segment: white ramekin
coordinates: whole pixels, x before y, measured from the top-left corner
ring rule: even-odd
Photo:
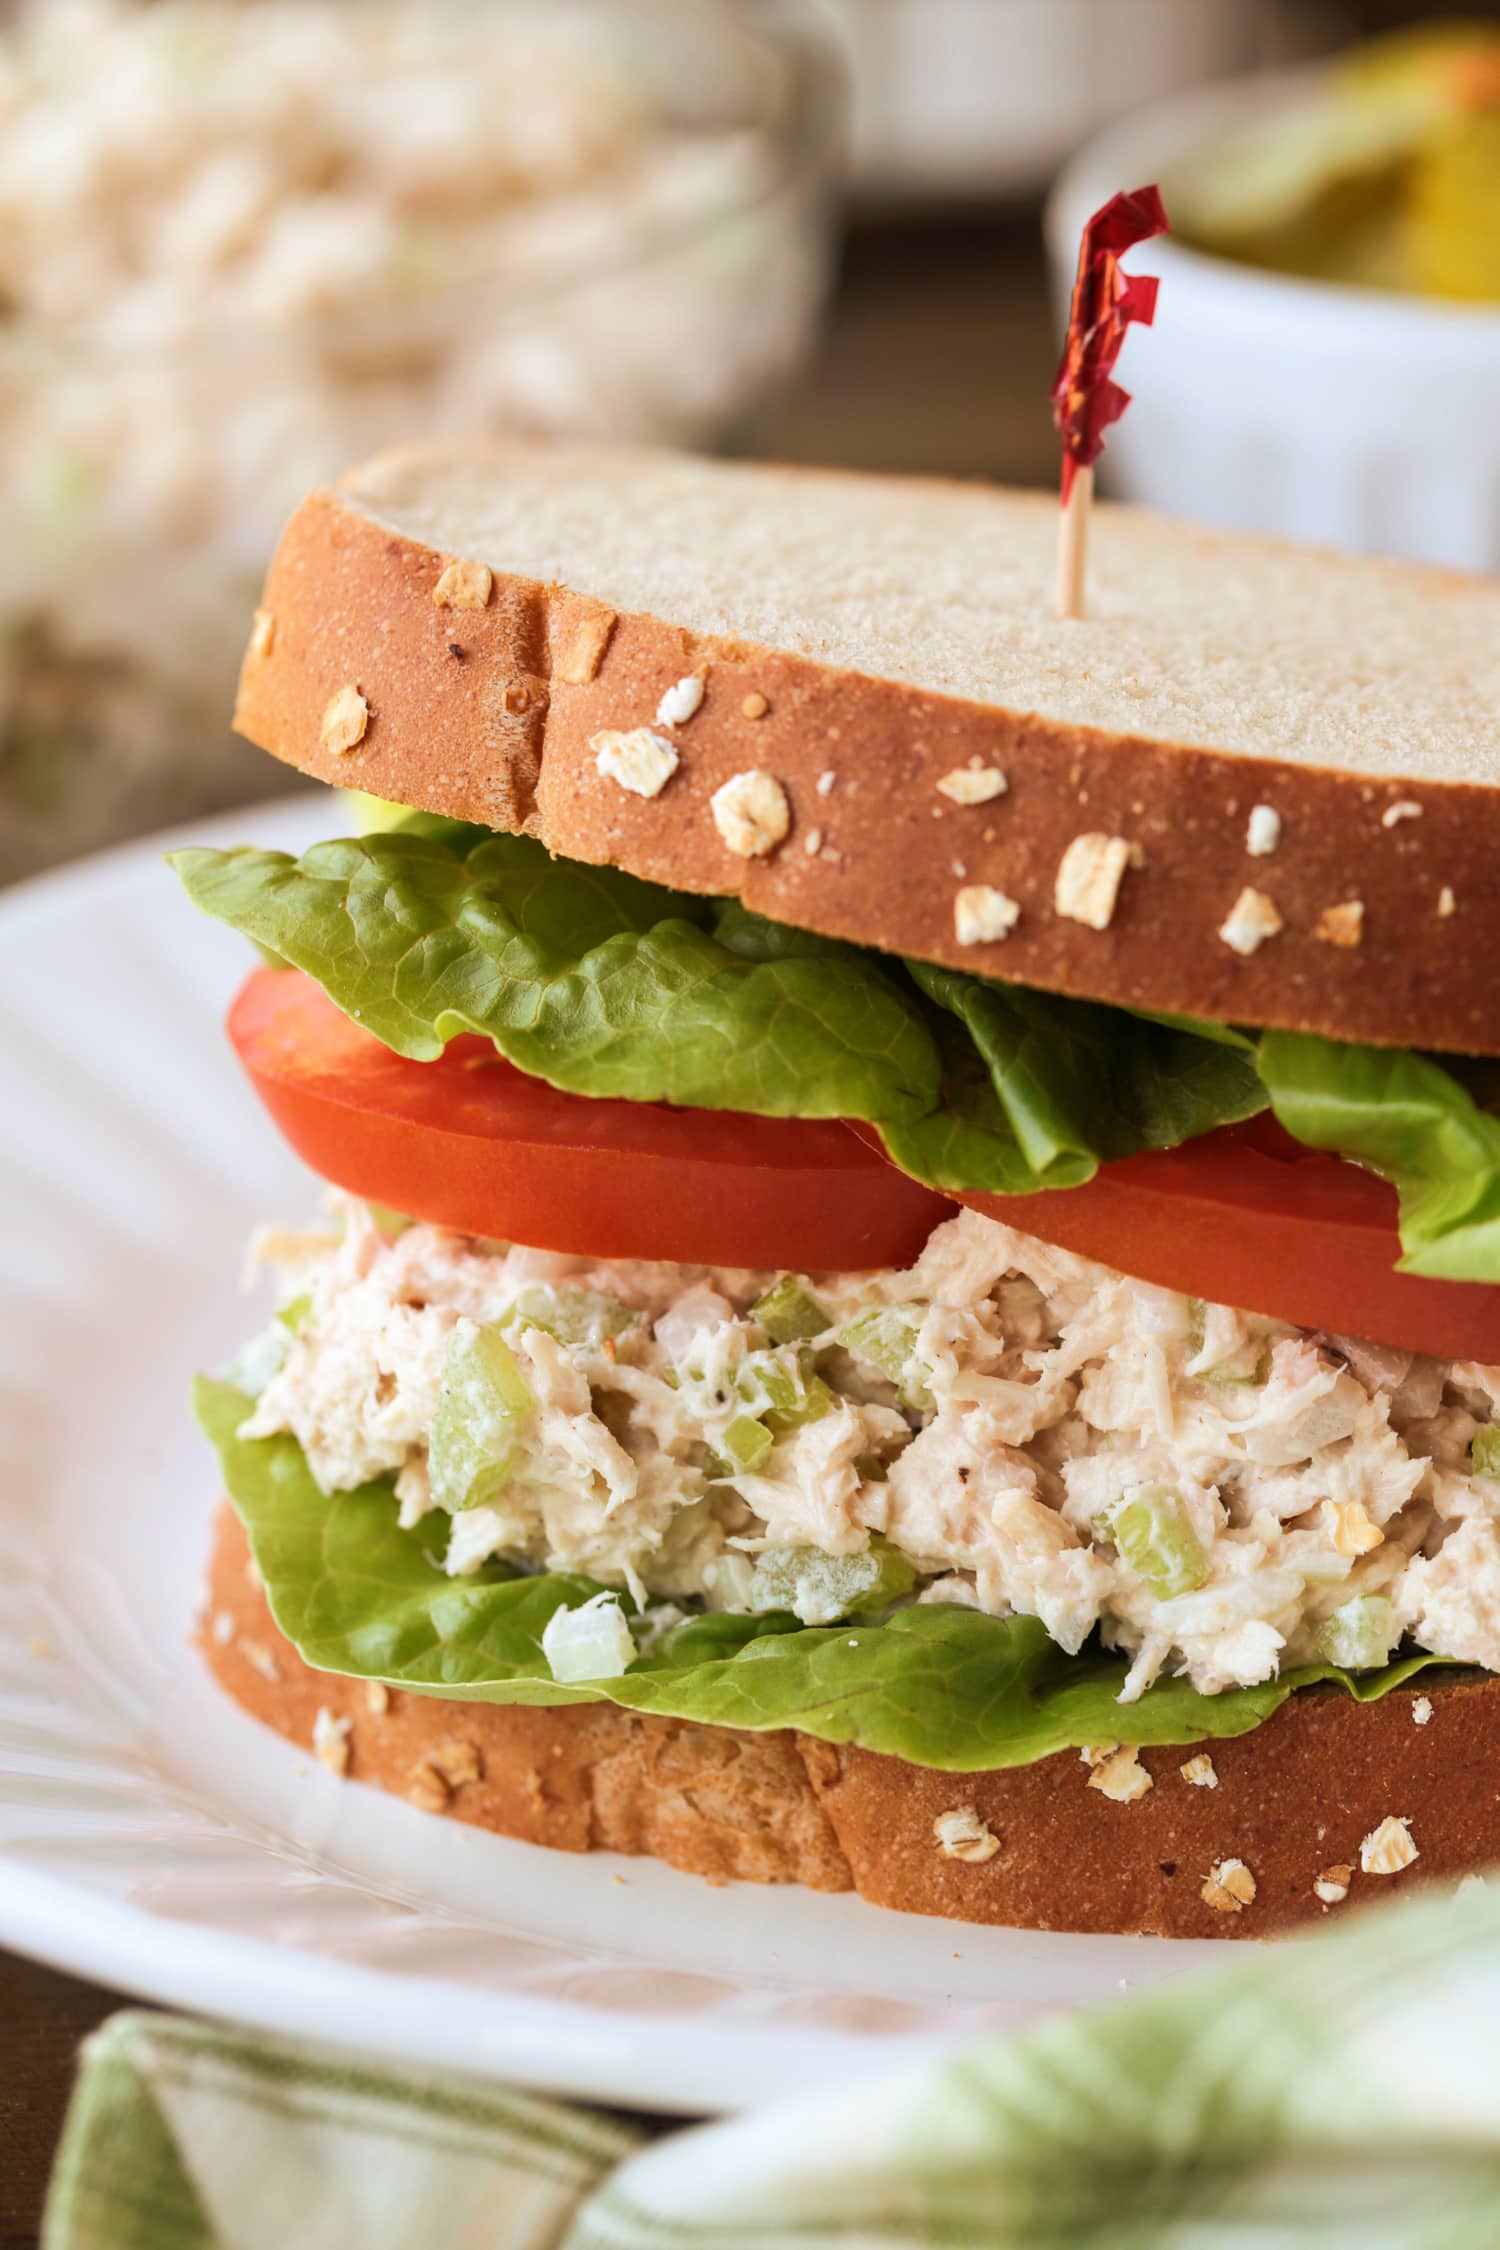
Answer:
[[[1500,569],[1500,311],[1276,275],[1197,252],[1169,237],[1131,253],[1130,269],[1157,272],[1162,284],[1155,329],[1131,331],[1119,372],[1135,403],[1109,436],[1101,473],[1108,490],[1191,519],[1486,570]],[[1171,210],[1174,177],[1231,129],[1269,106],[1306,97],[1310,74],[1299,72],[1215,87],[1141,111],[1087,146],[1064,171],[1048,200],[1046,232],[1060,306],[1067,304],[1083,221],[1113,192],[1158,179]]]

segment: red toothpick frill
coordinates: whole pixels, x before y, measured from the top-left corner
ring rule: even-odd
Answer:
[[[1158,187],[1153,184],[1112,197],[1084,226],[1064,352],[1051,393],[1055,421],[1063,442],[1058,587],[1058,613],[1069,618],[1083,615],[1087,525],[1092,491],[1092,468],[1103,448],[1105,430],[1121,416],[1131,396],[1112,379],[1127,328],[1133,323],[1152,324],[1159,286],[1156,277],[1126,275],[1119,261],[1126,250],[1169,230],[1169,221]]]
[[[1122,415],[1130,396],[1112,379],[1127,327],[1135,321],[1148,326],[1154,319],[1158,290],[1157,277],[1126,275],[1119,262],[1124,251],[1168,231],[1170,223],[1157,185],[1152,184],[1111,198],[1084,226],[1065,349],[1051,393],[1055,421],[1063,440],[1062,494],[1067,500],[1077,468],[1094,464],[1102,449],[1105,429]]]

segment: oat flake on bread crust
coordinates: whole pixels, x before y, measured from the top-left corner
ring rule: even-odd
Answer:
[[[1472,945],[1434,900],[1491,897],[1500,856],[1500,586],[1414,566],[1347,560],[1168,524],[1128,509],[1098,511],[1091,618],[1063,633],[1048,608],[1056,503],[971,488],[584,450],[449,446],[390,455],[304,503],[287,529],[262,600],[278,621],[274,648],[245,669],[237,724],[264,748],[330,781],[346,777],[318,730],[328,700],[355,674],[380,722],[360,749],[361,785],[378,794],[537,835],[553,850],[703,894],[738,890],[753,908],[808,928],[961,968],[973,965],[953,930],[950,872],[959,822],[967,877],[1017,900],[1023,917],[1005,945],[1006,976],[1083,997],[1382,1042],[1500,1053],[1500,949]],[[712,690],[690,726],[691,757],[661,800],[626,803],[592,771],[591,735],[650,722],[667,690],[706,663]],[[778,777],[796,825],[812,826],[819,775],[838,770],[837,797],[819,805],[828,851],[743,859],[723,846],[706,809],[716,789],[752,763]],[[1071,840],[1081,832],[1127,836],[1144,850],[1102,932],[1051,911],[1051,880]],[[1216,937],[1244,881],[1247,822],[1255,804],[1274,804],[1284,825],[1273,863],[1280,933],[1244,956]],[[490,605],[464,619],[469,663],[453,665],[431,591],[454,553],[482,561],[495,577]],[[975,760],[1006,775],[1003,812],[987,838],[936,786]],[[1318,937],[1323,909],[1362,896],[1372,907],[1358,947]],[[524,711],[497,711],[497,681],[525,684]],[[962,579],[961,605],[931,599],[941,574]],[[1388,806],[1412,801],[1423,815],[1385,824]]]

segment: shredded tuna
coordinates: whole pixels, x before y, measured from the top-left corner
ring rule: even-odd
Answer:
[[[414,1225],[390,1240],[359,1205],[346,1205],[341,1237],[269,1229],[260,1246],[300,1318],[256,1341],[244,1364],[280,1363],[260,1393],[244,1434],[293,1433],[326,1493],[392,1473],[404,1524],[431,1508],[427,1448],[458,1321],[499,1326],[535,1401],[502,1490],[454,1518],[447,1567],[461,1573],[496,1555],[528,1566],[577,1570],[650,1598],[754,1608],[757,1559],[769,1550],[856,1557],[878,1536],[916,1571],[908,1598],[1036,1616],[1061,1648],[1075,1653],[1094,1633],[1131,1659],[1125,1697],[1137,1697],[1165,1668],[1211,1694],[1326,1655],[1329,1619],[1358,1596],[1428,1649],[1500,1670],[1500,1479],[1472,1474],[1469,1448],[1500,1393],[1497,1370],[1420,1360],[1318,1335],[1137,1283],[968,1211],[939,1227],[909,1271],[797,1278],[829,1315],[824,1335],[777,1346],[753,1311],[777,1275],[560,1257]],[[860,1338],[863,1320],[892,1307],[901,1367]],[[613,1307],[607,1332],[581,1336],[569,1306]],[[1165,1551],[1129,1535],[1142,1510],[1168,1527]],[[749,1425],[755,1459],[734,1452]]]

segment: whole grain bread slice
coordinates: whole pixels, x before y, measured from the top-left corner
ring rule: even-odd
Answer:
[[[774,918],[892,951],[1116,1004],[1472,1053],[1500,1053],[1500,950],[1488,936],[1500,890],[1500,583],[1208,533],[1121,508],[1098,511],[1087,619],[1060,622],[1050,609],[1056,505],[1046,496],[620,452],[448,444],[388,454],[302,504],[274,559],[242,674],[236,724],[256,743],[321,779],[538,837],[559,855],[617,865],[689,892],[733,893]]]
[[[311,1670],[276,1630],[238,1521],[226,1505],[219,1525],[200,1643],[219,1682],[244,1708],[347,1778],[400,1794],[416,1807],[530,1843],[577,1852],[601,1849],[656,1857],[691,1875],[856,1891],[875,1904],[970,1922],[1041,1929],[1199,1937],[1263,1937],[1431,1877],[1452,1879],[1500,1863],[1500,1800],[1491,1782],[1500,1735],[1500,1678],[1413,1684],[1366,1705],[1333,1690],[1301,1691],[1250,1735],[1088,1764],[1072,1751],[1012,1770],[953,1775],[789,1731],[755,1733],[651,1717],[605,1705],[534,1709],[440,1700]]]

